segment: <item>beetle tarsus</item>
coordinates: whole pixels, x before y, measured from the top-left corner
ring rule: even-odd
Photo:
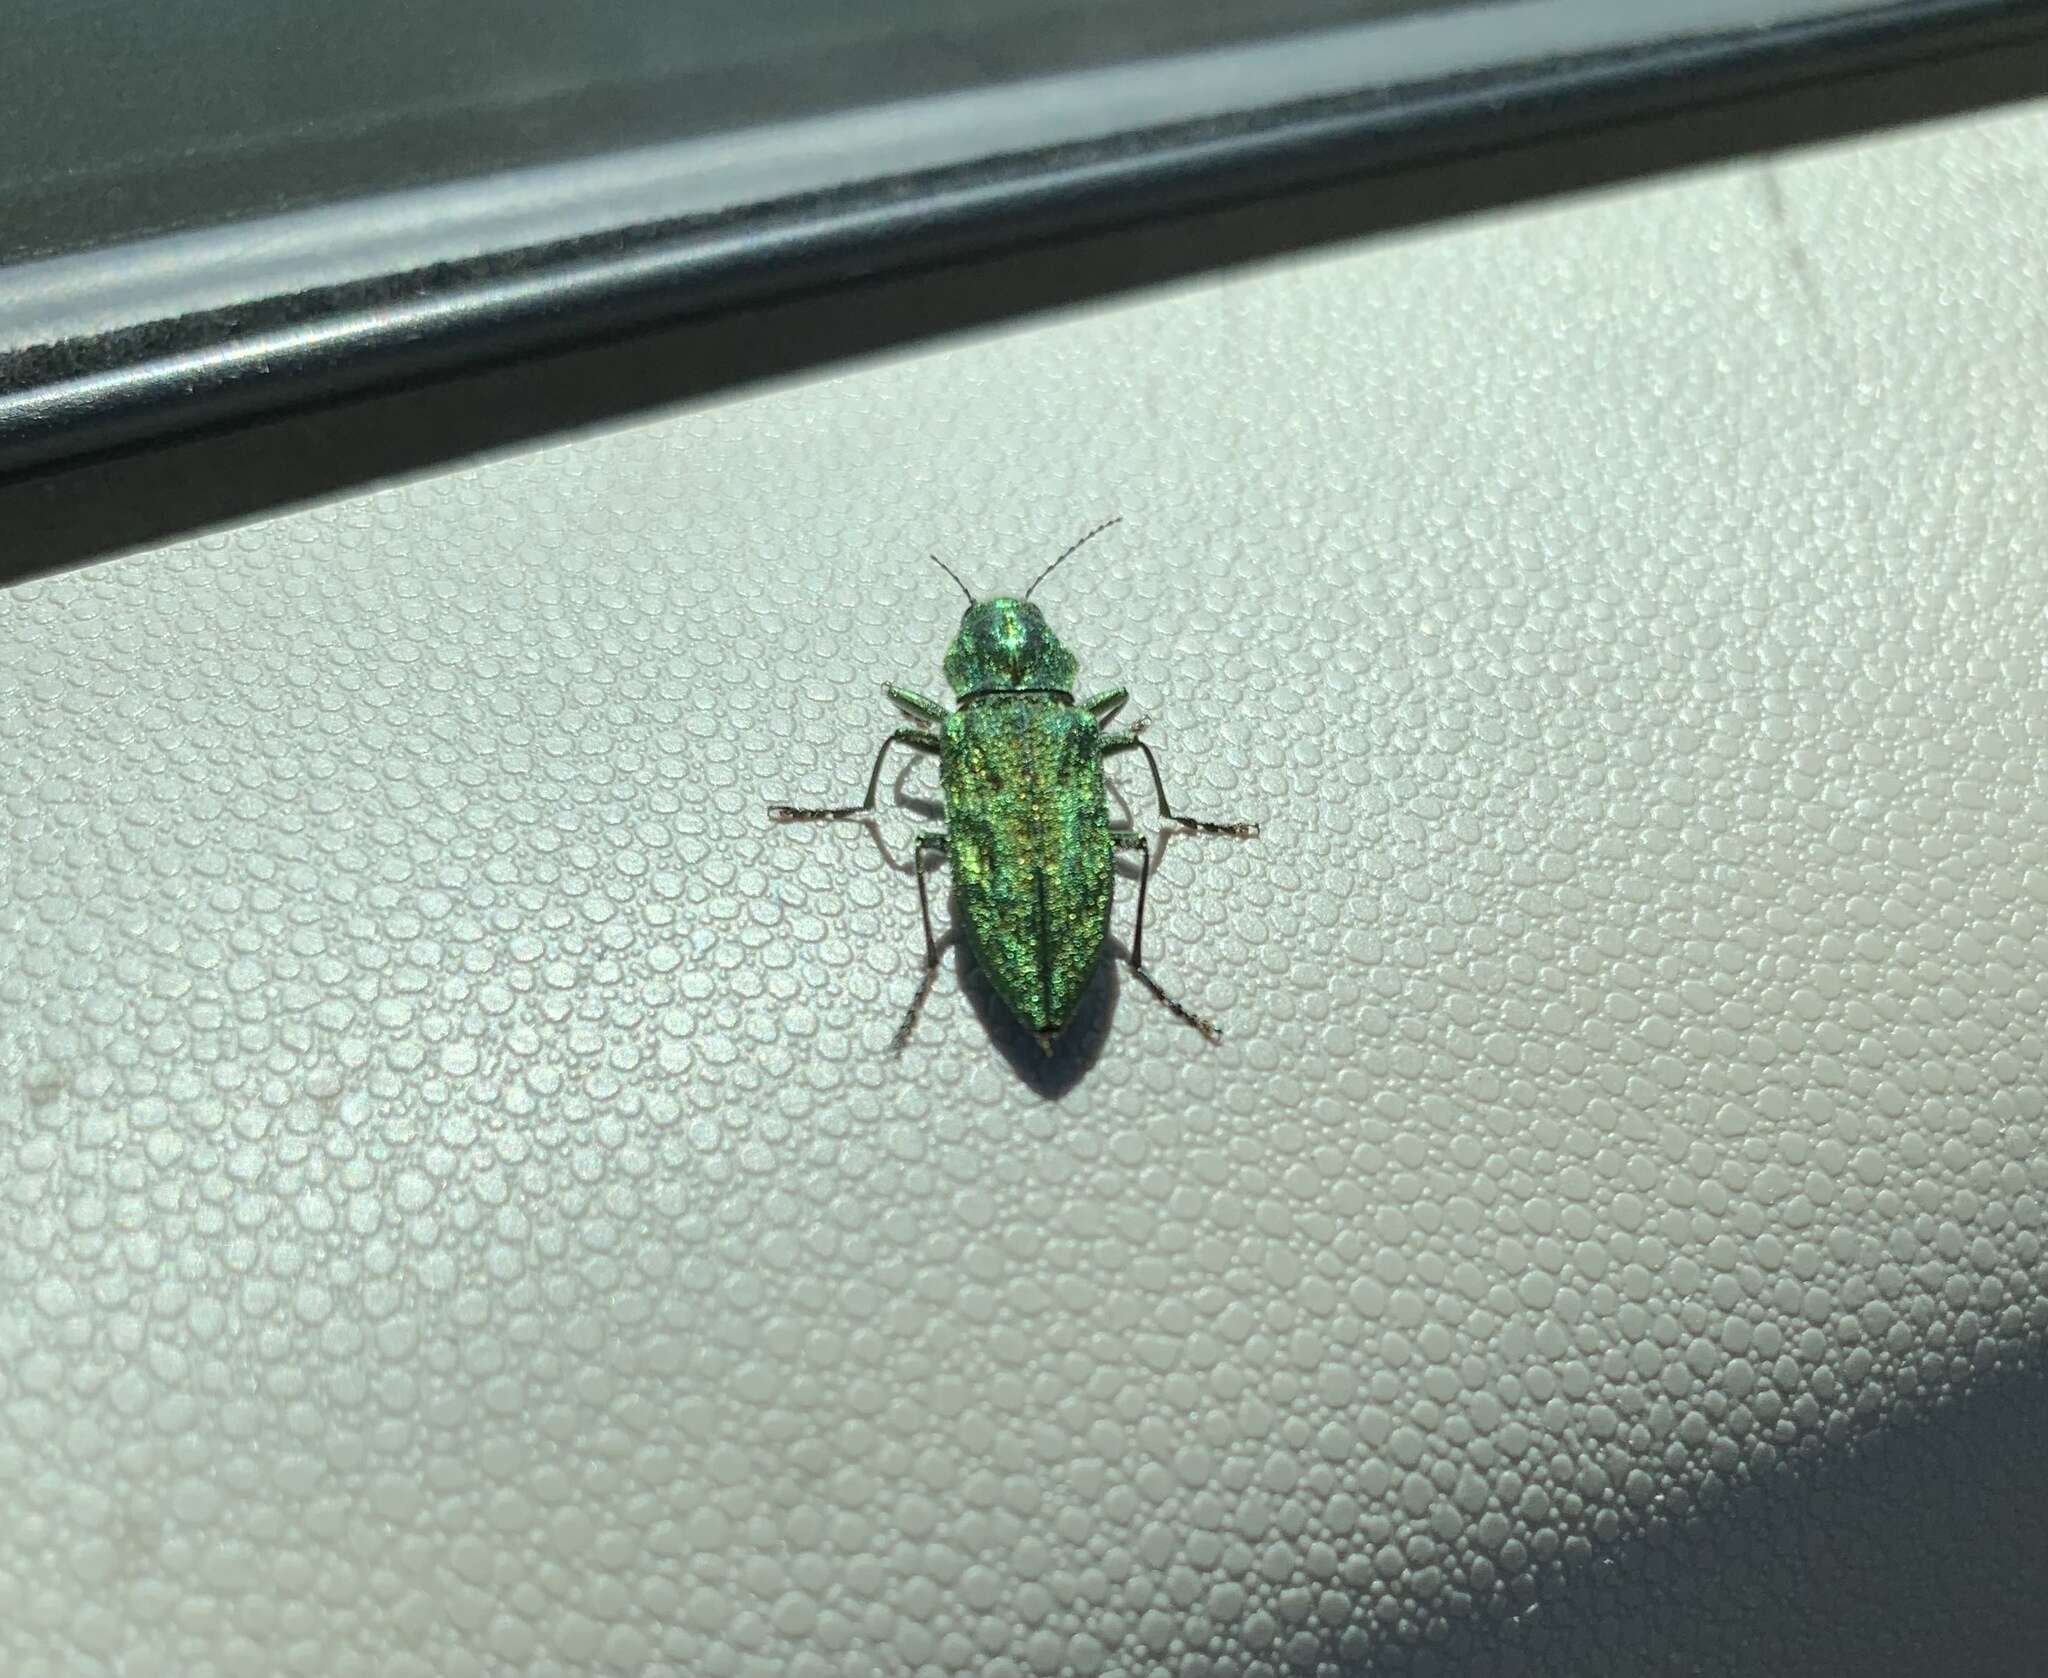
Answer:
[[[925,1003],[933,987],[938,969],[935,961],[926,966],[917,991],[891,1043],[890,1049],[891,1055],[899,1055],[906,1049]]]
[[[774,805],[769,808],[769,819],[783,823],[810,822],[853,819],[865,816],[872,813],[860,807],[824,809]]]
[[[1222,1042],[1222,1033],[1214,1023],[1194,1013],[1170,995],[1144,968],[1134,961],[1129,963],[1132,972],[1171,1013],[1201,1034],[1212,1045]]]
[[[1259,825],[1255,822],[1239,822],[1229,823],[1211,822],[1189,817],[1176,815],[1172,819],[1187,830],[1198,833],[1237,838],[1256,838],[1259,834]]]

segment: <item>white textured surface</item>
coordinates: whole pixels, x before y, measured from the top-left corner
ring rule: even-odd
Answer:
[[[2007,1362],[2048,1327],[2041,970],[2048,957],[2048,491],[2048,121],[2035,113],[1759,172],[1743,170],[1245,279],[361,499],[0,595],[0,1584],[6,1673],[1273,1673],[1384,1659],[1563,1585],[1558,1563],[1640,1545],[1809,1439],[1840,1455],[1868,1422]],[[920,556],[935,546],[984,587],[1015,582],[1094,516],[1128,518],[1046,589],[1092,684],[1129,680],[1188,809],[1264,822],[1258,843],[1175,841],[1155,886],[1157,970],[1232,1034],[1211,1052],[1129,984],[1065,1075],[1034,1088],[947,973],[903,1062],[880,1054],[918,965],[914,894],[861,831],[771,828],[768,801],[853,794],[884,728],[883,679],[932,688],[958,599]]]

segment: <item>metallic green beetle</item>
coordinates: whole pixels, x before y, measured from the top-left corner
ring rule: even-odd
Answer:
[[[1144,836],[1109,826],[1102,760],[1131,749],[1144,753],[1162,817],[1189,832],[1255,837],[1256,824],[1208,822],[1177,814],[1169,807],[1156,757],[1136,726],[1117,734],[1103,731],[1129,697],[1121,686],[1076,703],[1071,689],[1078,665],[1028,596],[1063,561],[1117,518],[1086,532],[1041,572],[1023,596],[980,600],[939,560],[970,602],[943,666],[959,706],[950,713],[936,701],[895,685],[884,690],[895,705],[920,725],[898,729],[880,746],[862,804],[835,808],[770,807],[777,821],[864,819],[873,815],[883,762],[893,744],[939,756],[946,830],[918,835],[913,860],[925,937],[925,972],[892,1046],[905,1046],[936,976],[939,954],[931,924],[924,866],[928,853],[950,857],[955,895],[973,954],[1002,1000],[1048,1052],[1085,992],[1108,933],[1115,849],[1136,849],[1142,860],[1129,968],[1170,1011],[1214,1042],[1221,1032],[1168,995],[1142,964],[1150,851]]]

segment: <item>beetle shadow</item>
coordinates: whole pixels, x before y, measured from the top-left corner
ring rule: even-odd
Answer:
[[[910,775],[925,762],[914,756],[901,767],[892,785],[892,792],[896,807],[926,822],[943,824],[944,804],[940,798],[914,793],[908,789]]]
[[[1049,1050],[1020,1022],[1001,999],[963,941],[957,941],[959,986],[988,1036],[1020,1080],[1044,1100],[1059,1100],[1076,1087],[1099,1060],[1107,1041],[1120,990],[1116,961],[1102,960],[1065,1028],[1054,1038]]]
[[[940,800],[908,792],[906,782],[917,765],[914,761],[903,765],[892,785],[893,808],[927,823],[938,824],[943,821],[943,805]],[[906,878],[914,878],[916,860],[915,845],[900,853],[883,836],[878,812],[865,815],[861,823],[885,866]],[[948,934],[936,937],[942,951],[951,938]],[[927,872],[935,878],[944,871],[933,866]]]

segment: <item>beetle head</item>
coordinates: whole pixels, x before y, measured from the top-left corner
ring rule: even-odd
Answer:
[[[1000,597],[971,604],[944,661],[945,677],[958,695],[1005,689],[1070,690],[1077,670],[1076,660],[1052,632],[1039,608],[1022,598]]]
[[[959,631],[946,656],[943,667],[949,683],[960,697],[988,691],[1045,689],[1069,692],[1077,669],[1076,661],[1053,634],[1040,611],[1028,599],[1033,590],[1073,553],[1103,531],[1120,522],[1120,516],[1098,524],[1072,543],[1039,573],[1022,597],[1000,597],[978,602],[962,580],[934,554],[932,558],[961,588],[970,601]]]

